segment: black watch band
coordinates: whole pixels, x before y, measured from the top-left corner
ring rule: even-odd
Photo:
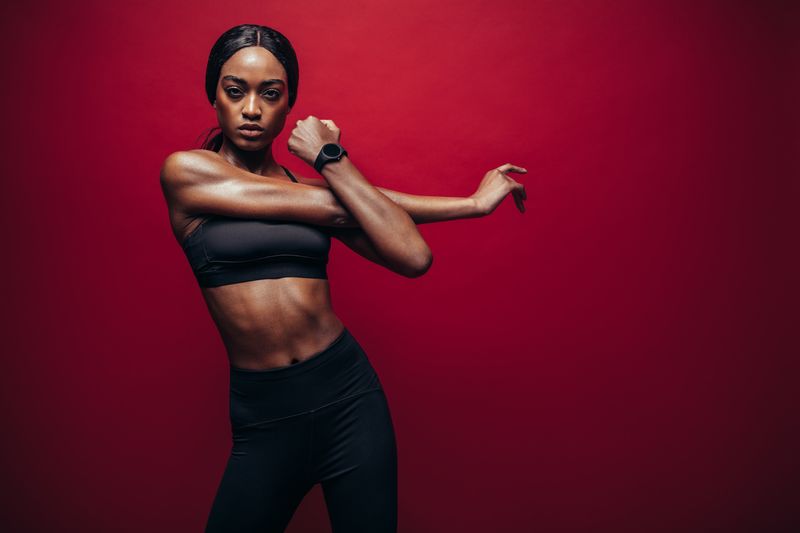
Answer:
[[[321,173],[322,167],[329,162],[334,161],[338,161],[345,155],[347,155],[347,151],[339,144],[335,143],[326,143],[321,149],[314,163],[314,167],[316,171]]]

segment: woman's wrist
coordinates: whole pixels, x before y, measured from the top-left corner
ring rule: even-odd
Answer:
[[[347,154],[338,159],[340,160],[327,162],[322,168],[319,173],[324,179],[329,180],[332,176],[335,180],[339,175],[346,175],[352,172],[352,169],[347,167],[353,166]],[[311,166],[313,167],[313,162]]]
[[[482,217],[486,215],[485,210],[478,197],[471,195],[466,199],[470,200],[471,210],[471,217]]]

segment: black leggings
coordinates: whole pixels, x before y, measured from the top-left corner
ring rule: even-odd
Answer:
[[[230,366],[230,412],[233,446],[207,521],[206,533],[283,532],[304,496],[316,483],[321,483],[333,533],[395,533],[397,529],[397,452],[395,435],[386,397],[378,377],[364,351],[346,327],[341,335],[323,350],[296,364],[265,370],[250,370]]]

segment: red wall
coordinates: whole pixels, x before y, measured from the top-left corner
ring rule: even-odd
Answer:
[[[336,241],[329,270],[336,311],[366,349],[386,388],[399,440],[400,532],[633,532],[784,531],[798,521],[797,357],[796,224],[784,211],[797,196],[797,40],[798,9],[775,2],[672,1],[450,2],[195,2],[44,2],[2,7],[3,93],[2,221],[4,249],[2,516],[5,531],[201,531],[229,450],[227,359],[188,265],[171,233],[157,177],[166,154],[194,147],[197,136],[216,121],[202,89],[208,52],[219,33],[239,23],[272,25],[293,40],[302,72],[294,120],[311,115],[336,120],[355,165],[376,185],[416,194],[469,196],[490,168],[509,162],[526,167],[527,213],[520,214],[509,197],[490,217],[420,226],[436,257],[432,269],[422,278],[408,280],[367,262]],[[328,531],[321,491],[317,486],[299,508],[289,532]],[[286,150],[287,128],[274,149],[278,161],[308,177],[314,172]]]

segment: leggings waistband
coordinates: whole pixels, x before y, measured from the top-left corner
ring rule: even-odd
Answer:
[[[346,327],[340,335],[324,349],[296,364],[265,370],[251,370],[230,366],[230,416],[233,429],[254,428],[270,422],[314,411],[336,402],[364,393],[382,388],[378,377],[363,349]]]

